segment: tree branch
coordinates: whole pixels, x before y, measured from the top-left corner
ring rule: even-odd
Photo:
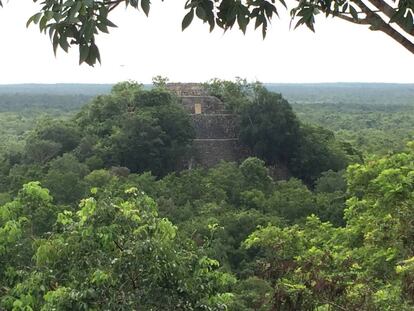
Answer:
[[[382,0],[366,0],[378,9],[390,19],[394,16],[396,12],[396,8],[394,8],[384,1]],[[394,22],[403,30],[408,34],[414,36],[414,28],[412,29],[407,28],[407,25],[403,23],[400,19]]]
[[[122,251],[123,253],[124,250],[122,246],[115,240],[114,241],[114,242],[118,249]]]
[[[137,289],[138,288],[134,278],[133,278],[131,274],[127,271],[126,273],[132,284],[133,288],[133,289]],[[115,239],[114,242],[118,249],[122,252],[125,250],[123,248]]]
[[[383,13],[390,18],[395,14],[395,8],[392,7],[387,3],[382,0],[366,0],[373,5],[379,10]]]
[[[370,22],[366,19],[365,18],[356,20],[353,17],[342,14],[337,14],[339,15],[334,15],[337,17],[346,21],[351,22],[357,24],[364,25],[368,25],[369,23]]]
[[[343,13],[339,13],[334,16],[344,20],[352,23],[364,25],[368,25],[369,23],[369,21],[368,20],[364,18],[359,18],[361,19],[356,20],[351,16],[346,15]],[[323,11],[323,8],[320,6],[318,6],[316,7],[322,11]],[[360,12],[360,13],[364,13],[365,14],[364,12]]]
[[[414,43],[407,38],[401,33],[394,29],[390,24],[385,22],[379,15],[375,13],[365,4],[360,0],[354,0],[354,3],[358,5],[362,12],[366,14],[366,18],[367,22],[371,25],[370,30],[378,30],[385,33],[392,38],[409,51],[414,54]],[[370,1],[382,1],[380,0],[367,0]]]

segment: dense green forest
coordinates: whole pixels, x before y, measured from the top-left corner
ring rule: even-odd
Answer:
[[[339,139],[351,142],[357,148],[367,156],[374,154],[385,154],[395,151],[402,151],[405,147],[406,143],[414,139],[414,130],[412,126],[414,123],[414,104],[395,105],[379,104],[374,105],[354,104],[338,104],[294,104],[292,105],[299,118],[305,122],[313,124],[317,124],[333,131]]]
[[[132,81],[117,84],[109,91],[93,98],[86,94],[88,104],[82,104],[78,95],[58,93],[53,95],[66,97],[72,104],[64,108],[57,97],[45,97],[43,104],[6,106],[0,114],[2,120],[0,162],[0,310],[231,310],[235,311],[272,310],[414,310],[414,227],[413,220],[414,154],[410,102],[389,104],[384,103],[296,102],[259,83],[235,82],[212,80],[204,86],[210,94],[219,97],[238,119],[240,140],[252,154],[240,163],[222,162],[214,167],[183,170],[179,161],[191,154],[191,144],[194,134],[188,114],[182,108],[177,97],[161,83],[150,89]],[[279,179],[272,172],[280,167],[288,171],[288,179]]]
[[[269,83],[264,85],[271,91],[281,93],[292,103],[306,104],[323,103],[351,104],[374,105],[401,105],[414,104],[414,84],[373,83],[320,83],[298,84],[281,84]]]
[[[414,139],[414,131],[411,125],[414,124],[414,85],[410,84],[347,83],[337,83],[325,84],[265,84],[269,90],[281,93],[290,101],[294,110],[302,121],[312,124],[317,124],[333,131],[340,139],[351,142],[355,147],[364,152],[366,156],[374,154],[386,154],[390,152],[403,150],[407,142]]]
[[[410,84],[350,83],[322,83],[318,84],[263,84],[268,90],[283,94],[292,106],[299,119],[303,122],[324,127],[334,132],[340,139],[350,142],[367,156],[374,154],[386,154],[390,152],[403,150],[407,142],[413,140],[414,132],[412,128],[414,113],[414,85]],[[19,133],[33,127],[39,118],[49,115],[67,117],[74,114],[86,103],[99,94],[109,94],[112,84],[22,84],[20,85],[0,85],[0,119],[4,125],[1,130],[0,137],[6,134],[7,139],[0,141],[19,140]],[[143,85],[144,89],[149,89],[151,85]],[[13,119],[19,119],[19,122],[14,122]]]

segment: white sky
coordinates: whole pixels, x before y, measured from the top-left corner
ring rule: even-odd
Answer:
[[[365,27],[321,16],[317,19],[316,35],[304,27],[289,31],[289,14],[281,8],[282,20],[274,19],[266,39],[262,41],[261,32],[251,29],[245,37],[236,27],[225,34],[218,28],[209,34],[208,26],[196,21],[186,30],[181,33],[181,21],[184,14],[184,1],[171,0],[163,2],[153,1],[149,19],[137,10],[118,8],[111,20],[119,26],[108,35],[99,35],[97,42],[101,50],[102,64],[92,68],[86,65],[79,66],[77,49],[73,48],[69,55],[60,50],[55,59],[48,36],[39,33],[37,26],[25,27],[27,19],[36,12],[36,6],[31,1],[10,0],[0,12],[0,83],[58,83],[65,82],[88,83],[111,83],[129,79],[147,83],[156,75],[168,76],[171,81],[202,82],[214,77],[232,79],[237,76],[264,82],[391,82],[414,83],[414,56],[383,33],[370,31]]]

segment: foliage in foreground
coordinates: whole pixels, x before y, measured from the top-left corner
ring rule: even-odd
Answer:
[[[0,227],[0,306],[8,310],[137,310],[222,310],[226,295],[223,291],[235,280],[232,276],[218,271],[218,262],[205,256],[201,249],[194,248],[191,241],[177,241],[177,229],[169,220],[158,217],[155,202],[135,188],[127,189],[122,198],[98,193],[92,198],[83,199],[77,211],[59,211],[58,207],[52,204],[52,199],[47,190],[34,182],[25,185],[16,199],[1,208]]]
[[[259,275],[273,285],[273,294],[271,304],[278,310],[353,310],[412,310],[414,306],[414,297],[413,278],[414,272],[413,257],[413,241],[414,227],[412,221],[414,214],[413,203],[414,149],[404,153],[397,154],[362,165],[353,165],[348,168],[348,188],[350,197],[345,212],[346,227],[336,228],[329,223],[324,223],[315,217],[309,217],[304,225],[287,227],[265,226],[254,233],[245,241],[245,246],[249,249],[255,248],[263,251],[266,255],[258,261]]]
[[[109,19],[112,11],[120,5],[129,6],[142,11],[148,16],[151,5],[151,0],[115,0],[111,1],[99,0],[71,0],[63,2],[54,0],[44,1],[38,12],[28,19],[27,25],[34,23],[38,25],[41,32],[48,33],[51,39],[54,52],[59,48],[67,52],[70,47],[74,45],[79,47],[79,63],[85,62],[91,66],[101,61],[99,50],[96,43],[96,38],[99,33],[109,33],[109,29],[117,26]],[[413,19],[412,12],[414,5],[409,1],[394,3],[383,3],[376,0],[354,1],[350,2],[339,0],[327,2],[320,0],[307,0],[294,3],[290,10],[290,15],[296,26],[305,25],[314,32],[315,16],[321,12],[325,15],[341,19],[351,23],[369,25],[369,29],[383,32],[409,51],[414,53],[414,44],[410,41],[410,37],[413,33]],[[284,0],[274,1],[194,0],[189,0],[183,5],[187,12],[182,20],[182,30],[189,26],[195,17],[208,24],[211,32],[216,25],[225,31],[236,25],[244,34],[250,23],[255,25],[255,29],[260,28],[264,38],[273,17],[279,15],[280,10],[288,7]],[[4,1],[0,0],[0,8]]]
[[[350,166],[347,171],[348,189],[344,226],[337,227],[312,215],[291,225],[266,208],[266,196],[272,199],[274,209],[283,208],[294,216],[305,196],[306,189],[297,191],[298,198],[289,205],[280,192],[286,185],[278,185],[278,194],[270,190],[275,186],[258,159],[249,159],[237,169],[233,165],[223,163],[220,168],[211,169],[207,175],[197,170],[169,176],[157,182],[146,174],[123,181],[126,192],[120,190],[122,182],[109,178],[102,171],[87,179],[94,183],[101,181],[100,187],[92,189],[93,197],[82,200],[79,208],[70,210],[54,204],[47,190],[34,183],[26,184],[16,198],[0,208],[0,256],[1,306],[8,310],[96,310],[106,307],[110,310],[175,310],[270,310],[412,310],[414,306],[413,223],[414,150],[411,145],[407,151],[367,163]],[[175,219],[180,231],[168,219],[158,217],[155,202],[136,188],[129,187],[134,183],[141,189],[157,192],[161,213]],[[327,173],[317,185],[317,191],[328,191],[332,181],[340,189],[344,184],[332,173]],[[296,192],[288,192],[287,200]]]

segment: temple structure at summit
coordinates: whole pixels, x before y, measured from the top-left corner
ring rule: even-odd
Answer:
[[[214,96],[210,96],[205,90],[202,84],[192,83],[168,83],[167,88],[179,97],[184,108],[190,114],[193,126],[195,130],[195,138],[193,142],[193,156],[188,161],[188,167],[198,166],[209,167],[213,166],[222,160],[227,161],[234,161],[238,162],[248,156],[247,150],[241,146],[238,136],[238,130],[236,116],[226,109],[222,101],[218,98]]]

